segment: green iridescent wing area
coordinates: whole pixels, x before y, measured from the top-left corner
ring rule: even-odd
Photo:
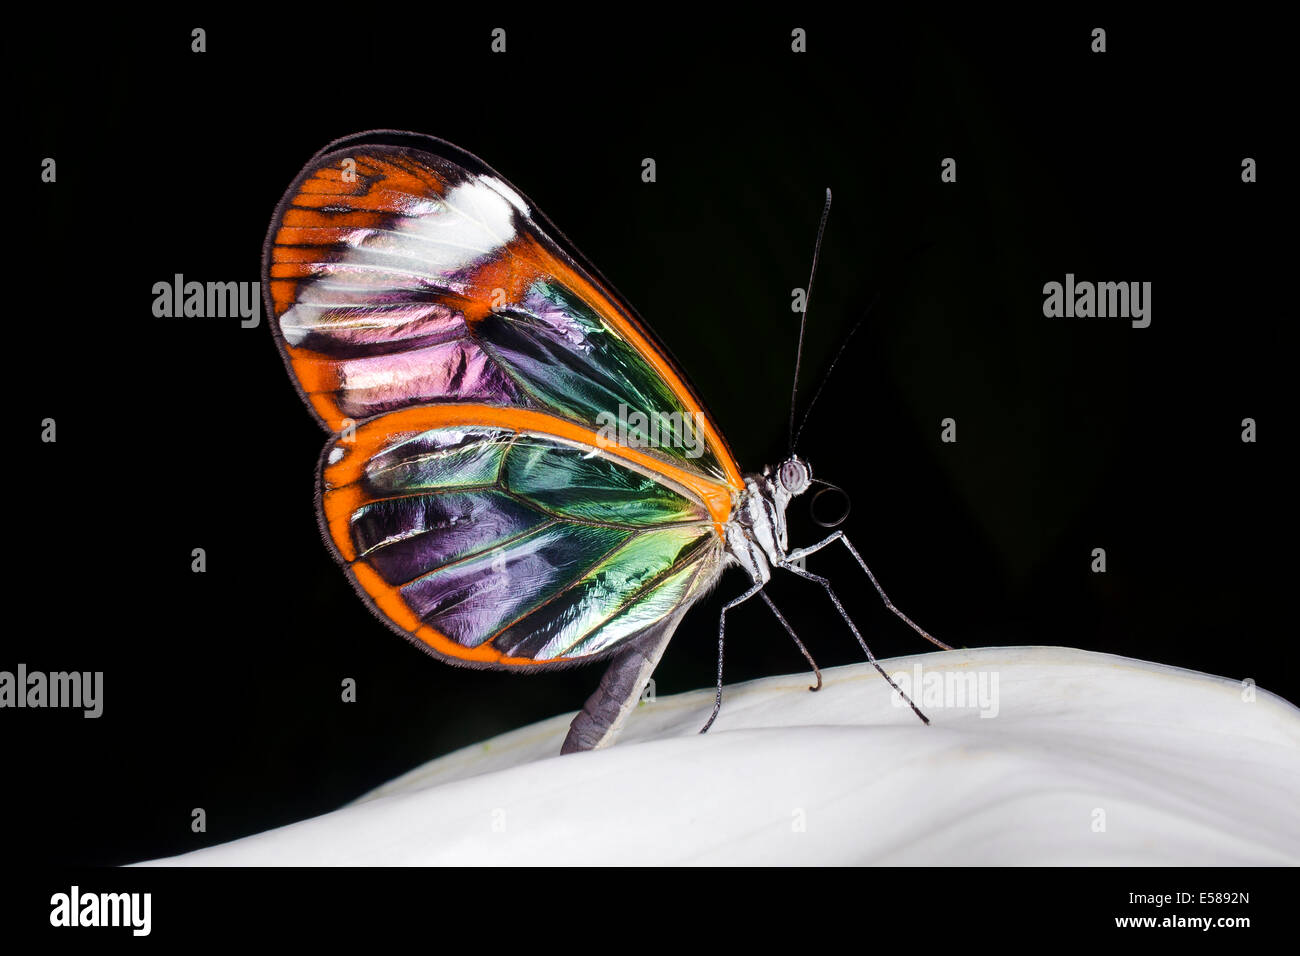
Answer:
[[[474,330],[481,349],[509,374],[523,394],[523,403],[552,411],[602,431],[607,441],[655,451],[673,460],[678,466],[695,470],[716,480],[726,479],[721,465],[707,443],[703,411],[693,411],[638,349],[572,291],[551,278],[536,280],[514,305],[485,316]]]
[[[722,543],[706,506],[688,489],[621,453],[515,425],[460,423],[411,430],[410,415],[445,420],[464,405],[385,415],[361,425],[354,441],[339,440],[328,452],[323,474],[322,511],[329,536],[360,590],[386,619],[440,657],[477,666],[531,666],[573,662],[602,656],[647,630],[699,596],[720,570]]]

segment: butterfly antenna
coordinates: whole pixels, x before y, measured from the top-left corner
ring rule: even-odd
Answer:
[[[792,447],[797,444],[808,421],[814,406],[824,390],[835,367],[845,352],[854,335],[870,315],[879,297],[877,293],[866,310],[843,340],[837,352],[822,378],[817,389],[807,407],[794,436]]]
[[[818,388],[808,406],[798,428],[795,432],[793,445],[797,445],[803,431],[809,420],[812,410],[827,384],[835,367],[843,356],[852,338],[870,316],[880,298],[880,292],[877,291],[863,314],[844,338],[835,356],[819,384]],[[900,272],[907,268],[930,248],[932,243],[927,241],[919,244],[905,255],[896,271]]]
[[[826,191],[826,198],[817,233],[809,280],[801,312],[800,327],[792,389],[790,417],[790,455],[794,453],[796,433],[795,424],[797,390],[807,312],[818,264],[821,245],[830,210],[832,197],[829,186]]]

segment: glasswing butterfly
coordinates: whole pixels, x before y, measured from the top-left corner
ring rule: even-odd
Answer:
[[[562,753],[610,744],[641,694],[682,616],[734,564],[748,572],[751,586],[724,606],[720,620],[717,698],[706,731],[720,708],[726,613],[759,593],[811,662],[811,657],[762,589],[776,566],[821,584],[871,660],[892,687],[826,578],[804,570],[801,559],[839,540],[850,550],[890,609],[923,636],[946,649],[893,606],[848,538],[838,531],[808,548],[788,549],[785,508],[814,483],[809,464],[792,452],[778,468],[744,475],[692,387],[648,327],[524,195],[483,162],[447,142],[419,134],[381,129],[339,139],[322,149],[295,178],[276,209],[263,250],[263,283],[273,334],[293,382],[331,438],[318,464],[317,507],[323,537],[365,604],[391,628],[440,660],[467,667],[542,670],[601,660],[610,662],[598,689],[572,723]]]

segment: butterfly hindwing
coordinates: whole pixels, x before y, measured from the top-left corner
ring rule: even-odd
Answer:
[[[418,407],[370,419],[329,446],[322,464],[320,509],[325,533],[364,598],[394,627],[437,656],[456,663],[487,667],[546,667],[597,659],[670,619],[705,592],[721,568],[722,550],[706,482],[684,469],[668,469],[656,459],[634,449],[600,445],[597,434],[544,413],[479,405],[450,404]]]

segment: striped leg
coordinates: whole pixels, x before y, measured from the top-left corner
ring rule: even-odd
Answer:
[[[787,561],[794,561],[816,552],[838,540],[842,542],[859,564],[867,575],[886,607],[926,640],[946,650],[953,650],[951,646],[935,638],[916,624],[905,614],[893,604],[864,560],[842,531],[836,531],[824,540],[814,545],[790,552],[787,556]]]
[[[747,591],[724,606],[721,613],[719,626],[718,645],[717,682],[715,704],[710,717],[700,732],[702,734],[707,732],[717,718],[721,706],[723,683],[723,671],[725,632],[725,623],[727,612],[750,598],[761,591],[765,582],[755,581]]]
[[[828,594],[842,617],[846,622],[866,654],[867,658],[886,681],[908,704],[914,712],[924,723],[929,724],[929,719],[920,711],[912,700],[897,685],[881,667],[854,623],[847,613],[831,585],[828,579],[791,565],[788,560],[779,566],[797,575],[822,585]]]

